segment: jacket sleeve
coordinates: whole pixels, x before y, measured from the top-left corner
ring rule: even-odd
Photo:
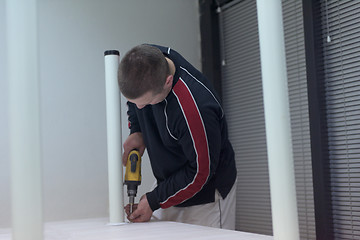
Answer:
[[[149,204],[153,211],[159,208],[167,208],[176,205],[178,205],[191,198],[201,191],[207,182],[212,176],[217,166],[220,153],[221,143],[221,130],[219,122],[220,117],[218,104],[208,99],[202,103],[196,102],[192,95],[184,83],[178,82],[174,87],[173,91],[177,98],[183,116],[178,118],[175,129],[175,133],[178,142],[181,147],[186,159],[186,164],[163,181],[159,183],[157,187],[151,192],[147,193],[147,197]]]
[[[136,105],[130,102],[127,102],[128,108],[127,115],[128,113],[128,126],[130,130],[130,134],[137,132],[141,132],[140,126],[138,121],[135,108],[136,108]]]

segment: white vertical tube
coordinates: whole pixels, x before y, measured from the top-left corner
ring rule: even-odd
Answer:
[[[117,72],[119,64],[119,52],[116,50],[109,50],[104,52],[105,58],[105,72],[106,94],[106,106],[107,128],[107,138],[108,160],[108,170],[109,192],[109,209],[110,225],[116,225],[124,222],[124,198],[123,177],[122,158],[121,151],[122,147],[121,134],[121,114],[120,110],[121,106],[121,102],[120,93],[117,80]]]
[[[271,199],[274,240],[294,240],[299,239],[298,219],[295,183],[293,155],[292,151],[290,117],[289,108],[287,80],[284,39],[281,0],[257,0],[257,7],[261,61],[263,89],[265,118],[266,126],[267,145],[269,168]]]
[[[11,176],[12,216],[13,239],[17,240],[38,239],[43,239],[42,206],[41,167],[40,130],[40,110],[38,56],[37,21],[37,0],[9,0],[6,2],[7,26],[7,46],[8,68],[9,94],[9,120],[10,142]]]

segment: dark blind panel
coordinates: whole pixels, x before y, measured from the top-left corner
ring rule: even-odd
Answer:
[[[308,104],[306,70],[305,54],[304,35],[303,20],[302,1],[294,0],[284,0],[282,5],[283,7],[283,16],[286,56],[289,94],[290,114],[291,119],[292,137],[295,175],[297,199],[299,227],[300,233],[300,239],[307,240],[316,239],[315,225],[314,204],[311,155],[310,134]]]
[[[272,226],[269,182],[267,156],[265,128],[263,106],[261,72],[260,60],[256,6],[256,1],[246,1],[234,1],[227,6],[224,6],[220,17],[223,46],[223,57],[226,64],[222,69],[222,88],[223,104],[227,117],[229,129],[229,135],[235,151],[237,164],[238,176],[237,197],[236,230],[272,235]]]
[[[321,2],[322,39],[323,45],[323,72],[325,79],[325,91],[326,97],[325,101],[327,115],[329,156],[330,160],[331,190],[331,198],[333,218],[333,230],[335,239],[360,239],[360,1],[333,1],[329,0]]]
[[[228,119],[230,139],[235,149],[238,172],[237,207],[237,230],[246,231],[272,235],[271,209],[267,155],[265,125],[263,107],[261,72],[256,5],[256,1],[244,0],[246,1],[234,1],[222,8],[221,19],[222,45],[222,53],[225,64],[222,69],[223,79],[222,89],[223,103]],[[292,135],[299,219],[300,238],[306,240],[315,239],[315,225],[310,140],[307,89],[302,8],[301,1],[283,1],[284,32],[285,37],[291,117]]]

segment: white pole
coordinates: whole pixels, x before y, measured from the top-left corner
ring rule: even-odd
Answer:
[[[281,0],[257,0],[257,7],[261,60],[263,88],[264,106],[266,127],[267,143],[270,183],[272,214],[274,240],[295,240],[299,239],[298,219],[294,171],[294,167],[291,138],[291,133],[288,92],[283,28]]]
[[[17,240],[38,239],[43,239],[42,208],[41,163],[40,128],[40,111],[38,59],[37,18],[37,0],[7,0],[6,4],[7,8],[7,44],[9,95],[9,120],[10,142],[11,174],[12,218],[13,239]]]
[[[121,102],[120,93],[117,80],[117,72],[119,64],[119,52],[116,50],[109,50],[104,52],[105,58],[105,72],[106,94],[106,106],[107,128],[107,138],[108,160],[108,170],[109,192],[109,207],[110,225],[115,225],[124,223],[124,199],[123,176],[122,160],[121,151],[122,147],[121,132],[121,114],[120,110],[121,106]]]

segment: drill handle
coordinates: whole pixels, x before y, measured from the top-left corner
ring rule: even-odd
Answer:
[[[132,150],[129,154],[126,166],[125,177],[125,183],[128,182],[134,181],[137,182],[141,182],[141,157],[139,151],[135,150]]]

